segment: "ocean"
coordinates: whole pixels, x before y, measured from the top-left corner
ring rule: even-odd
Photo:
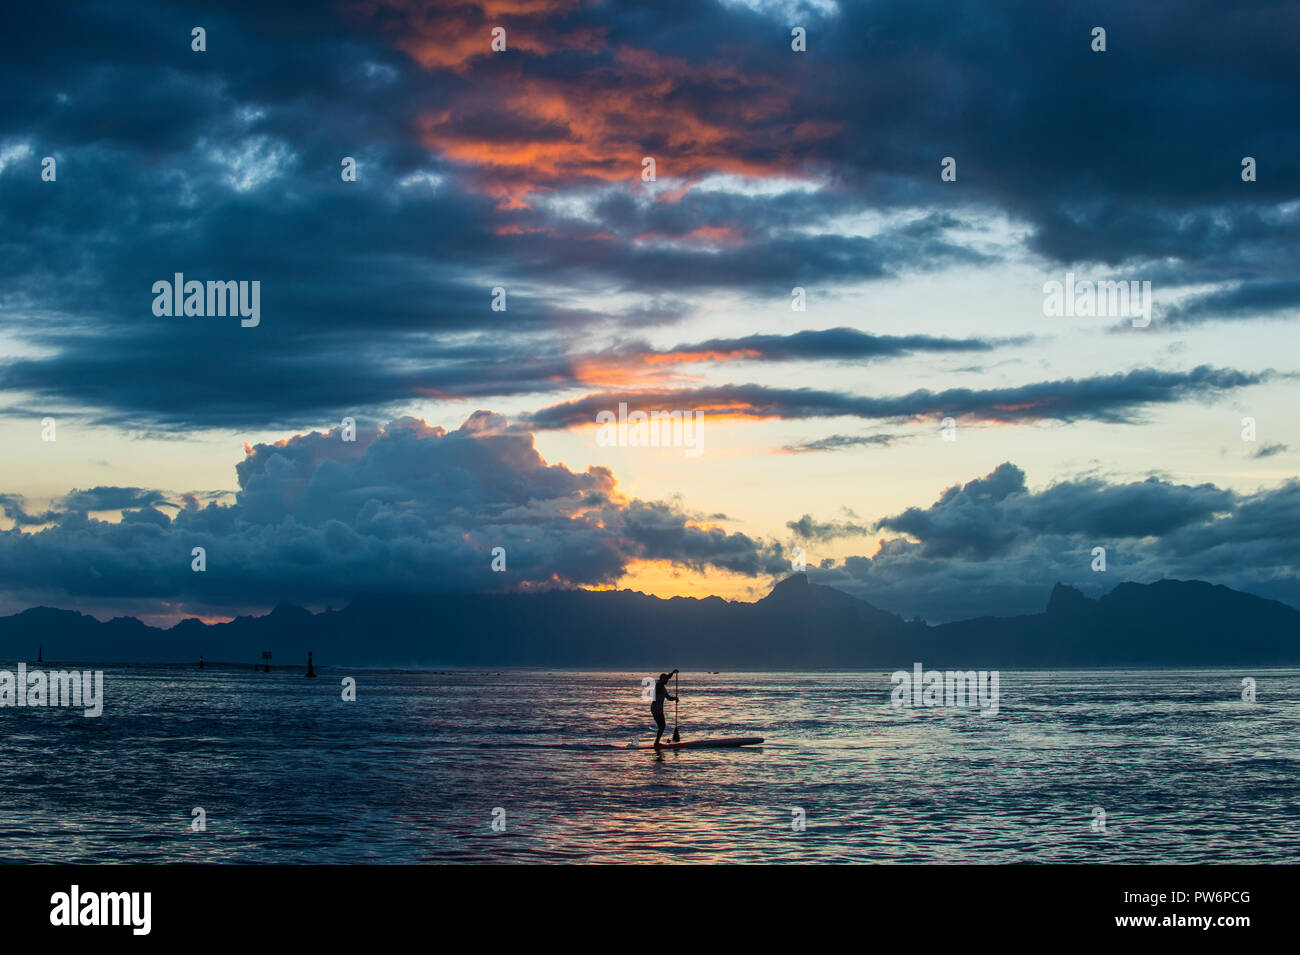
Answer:
[[[0,708],[0,862],[418,863],[423,862],[1300,863],[1300,670],[1001,671],[998,715],[967,708],[891,706],[889,674],[878,672],[683,674],[680,683],[681,736],[763,736],[767,743],[755,749],[664,752],[628,749],[655,732],[638,673],[323,669],[314,681],[295,670],[104,665],[104,715],[54,708]],[[1242,700],[1242,677],[1256,680],[1256,701]],[[342,700],[343,677],[356,679],[356,701]]]

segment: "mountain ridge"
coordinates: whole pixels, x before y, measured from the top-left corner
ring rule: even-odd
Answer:
[[[273,651],[273,663],[302,665],[311,649],[319,665],[503,665],[508,666],[792,669],[905,667],[916,661],[935,666],[1063,666],[1300,665],[1300,611],[1282,603],[1203,581],[1123,582],[1096,599],[1058,581],[1040,613],[1009,617],[982,617],[934,625],[908,620],[798,573],[778,582],[767,595],[750,603],[708,598],[663,598],[634,591],[559,590],[506,594],[361,595],[341,609],[316,613],[283,600],[262,616],[241,616],[217,625],[187,617],[168,628],[153,627],[126,615],[104,622],[78,611],[37,606],[0,619],[0,656],[28,660],[41,645],[46,659],[134,662],[259,661],[263,650]]]

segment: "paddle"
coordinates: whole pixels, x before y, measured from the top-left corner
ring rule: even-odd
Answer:
[[[680,742],[680,737],[678,727],[678,699],[675,699],[674,725],[673,742]],[[675,688],[674,696],[679,698],[679,673],[675,671],[674,676]]]

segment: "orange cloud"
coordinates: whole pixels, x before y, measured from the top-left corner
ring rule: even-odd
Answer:
[[[645,354],[642,360],[649,364],[682,364],[739,360],[754,360],[761,357],[760,350],[749,348],[737,348],[728,350],[682,350],[667,352]]]
[[[591,181],[641,184],[642,157],[655,157],[657,177],[669,187],[656,193],[656,201],[674,202],[705,175],[723,173],[754,177],[798,175],[798,152],[835,129],[798,118],[791,107],[795,89],[779,77],[747,72],[722,60],[701,63],[624,45],[609,48],[604,31],[586,26],[568,28],[563,15],[583,6],[578,0],[479,0],[451,5],[394,0],[367,0],[353,9],[395,34],[394,44],[423,69],[472,77],[472,85],[454,84],[447,107],[425,112],[416,122],[416,134],[426,147],[465,167],[469,187],[495,197],[501,210],[529,208],[530,193]],[[690,238],[709,245],[740,240],[724,227],[704,227]],[[537,59],[567,56],[576,69],[537,71]],[[489,46],[494,25],[507,28],[507,52],[495,54]]]
[[[369,0],[349,7],[355,15],[388,23],[398,34],[395,45],[423,68],[465,72],[477,59],[499,55],[491,49],[493,28],[500,27],[506,29],[506,52],[520,51],[541,55],[560,49],[590,45],[598,40],[599,32],[588,29],[558,35],[552,26],[555,15],[577,7],[579,0],[481,0],[455,3],[412,0]]]
[[[674,373],[670,369],[676,366],[713,362],[740,361],[759,359],[762,353],[756,349],[739,347],[732,349],[678,350],[663,352],[632,348],[613,353],[573,356],[570,367],[572,380],[588,385],[606,387],[626,387],[630,388],[703,381],[702,376]]]

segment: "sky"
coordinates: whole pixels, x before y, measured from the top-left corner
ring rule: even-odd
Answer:
[[[1300,9],[1288,3],[609,2],[506,0],[195,4],[105,1],[15,8],[0,47],[0,613],[42,604],[162,622],[262,612],[281,601],[338,607],[356,595],[583,587],[752,601],[795,569],[887,610],[932,621],[1040,611],[1057,580],[1098,596],[1124,580],[1205,579],[1300,606],[1300,351],[1295,326],[1300,299],[1300,95],[1292,50]],[[161,307],[178,272],[187,281],[257,283],[257,319]],[[600,422],[626,412],[681,412],[691,425],[652,447]],[[1088,283],[1137,283],[1127,308],[1087,308]],[[1051,307],[1052,282],[1071,289],[1069,309]]]

